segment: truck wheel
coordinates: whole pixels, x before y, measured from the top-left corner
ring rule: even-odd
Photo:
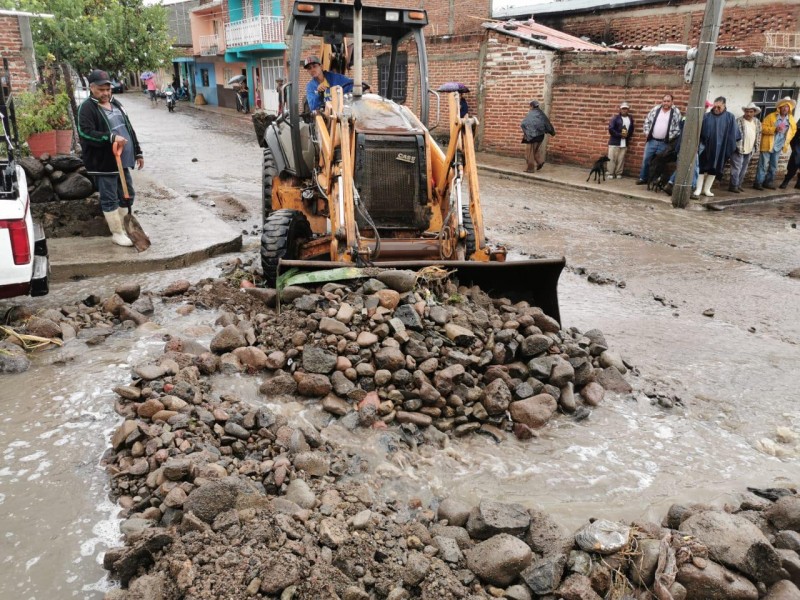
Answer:
[[[466,231],[465,248],[466,258],[468,259],[477,249],[474,227],[469,209],[469,206],[462,206],[462,213],[463,225]]]
[[[302,212],[288,209],[280,209],[269,214],[265,221],[261,241],[261,257],[263,273],[267,287],[276,287],[278,263],[281,258],[290,259],[298,259],[302,245],[312,238],[312,230],[306,217]]]
[[[272,211],[272,203],[273,181],[274,177],[278,175],[276,164],[271,150],[266,147],[263,151],[262,174],[262,224],[266,223],[267,218]]]

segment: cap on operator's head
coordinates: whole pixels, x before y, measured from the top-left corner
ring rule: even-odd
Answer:
[[[315,64],[321,64],[320,58],[314,55],[309,55],[311,56],[306,57],[304,61],[304,68],[307,69],[310,65]]]
[[[88,84],[102,85],[109,84],[111,81],[109,76],[107,72],[102,70],[94,70],[89,73],[88,78]]]

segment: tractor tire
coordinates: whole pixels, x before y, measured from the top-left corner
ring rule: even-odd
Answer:
[[[263,149],[262,174],[262,225],[266,223],[267,218],[272,211],[273,178],[278,175],[275,160],[271,150],[268,148]]]
[[[477,249],[474,227],[469,209],[469,206],[462,206],[462,217],[464,229],[466,230],[465,249],[466,259],[468,260]]]
[[[311,227],[305,215],[299,211],[287,209],[281,209],[272,212],[265,221],[261,240],[261,258],[263,274],[267,287],[275,287],[277,280],[278,263],[280,259],[297,259],[303,244],[312,238],[312,232]]]

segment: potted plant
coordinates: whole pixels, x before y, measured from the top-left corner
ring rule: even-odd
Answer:
[[[16,99],[18,125],[21,139],[26,141],[32,155],[38,158],[43,154],[69,153],[71,147],[72,133],[68,114],[69,106],[69,99],[65,91],[60,91],[54,95],[47,94],[45,90],[40,88],[33,92],[24,92]],[[57,144],[60,130],[61,146]]]

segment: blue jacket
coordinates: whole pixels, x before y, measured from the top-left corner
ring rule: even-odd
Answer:
[[[307,85],[306,90],[307,102],[311,111],[323,109],[325,102],[331,101],[330,88],[336,86],[341,86],[345,93],[352,92],[353,84],[353,80],[341,74],[323,71],[324,80],[327,85],[324,94],[317,92],[318,82],[312,78]]]

